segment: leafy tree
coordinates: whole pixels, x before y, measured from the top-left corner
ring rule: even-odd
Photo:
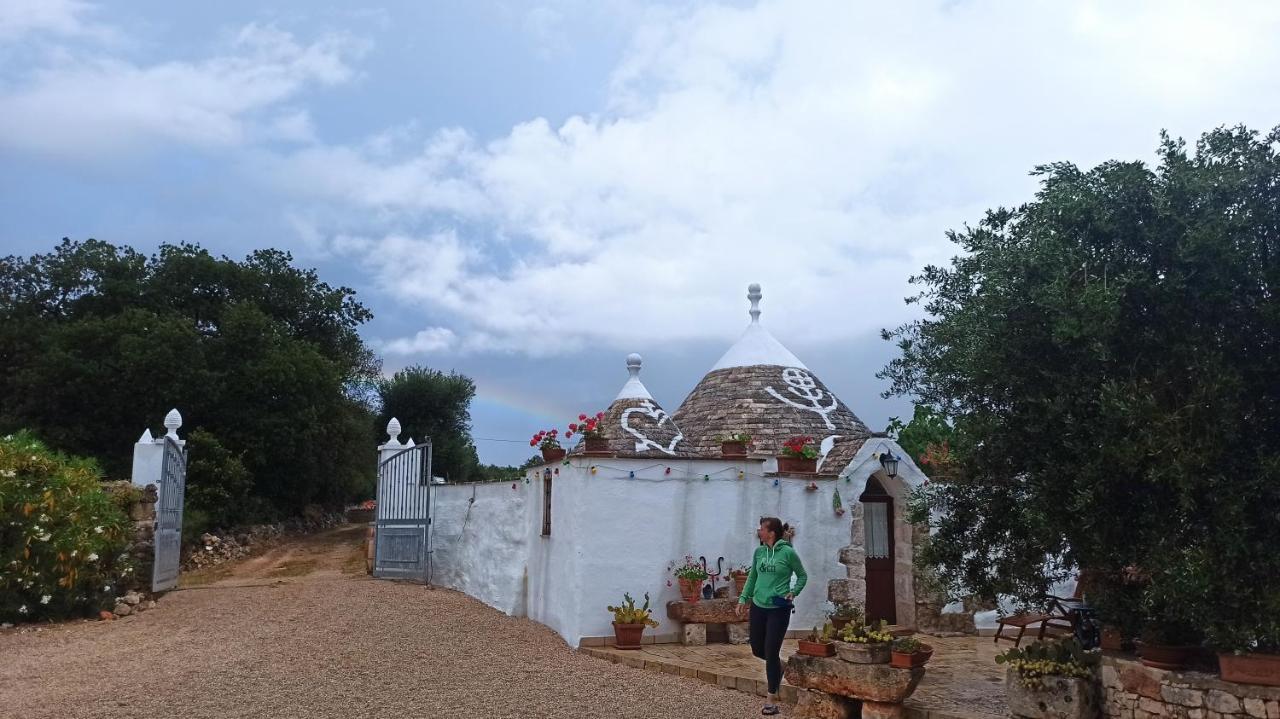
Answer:
[[[0,259],[0,392],[0,432],[28,426],[61,450],[97,457],[109,475],[127,474],[131,445],[143,427],[156,428],[169,408],[180,407],[193,448],[191,516],[222,524],[298,513],[308,504],[335,506],[371,490],[373,459],[367,432],[373,411],[358,397],[379,375],[378,363],[358,336],[357,327],[372,317],[349,288],[328,286],[311,270],[295,268],[288,253],[258,249],[240,263],[189,244],[163,245],[153,257],[97,240],[63,241],[50,253]]]
[[[925,455],[932,447],[936,451],[940,448],[947,447],[953,436],[954,432],[943,413],[926,405],[915,405],[912,420],[905,424],[896,417],[891,418],[887,427],[888,433],[918,465],[923,462],[922,469],[929,474],[928,462]]]
[[[470,438],[470,421],[469,406],[475,394],[475,385],[471,379],[455,372],[446,373],[420,366],[411,366],[395,373],[391,378],[381,380],[376,386],[381,403],[381,411],[376,425],[379,438],[391,417],[398,419],[402,428],[401,442],[411,438],[418,442],[430,437],[433,447],[433,473],[452,482],[477,481],[481,479],[477,454]]]
[[[1162,137],[1157,167],[1112,160],[1086,172],[1067,162],[1037,167],[1041,185],[1034,201],[1015,209],[993,209],[975,226],[947,235],[963,252],[947,266],[929,266],[915,279],[927,317],[884,333],[902,352],[882,373],[896,393],[913,395],[953,423],[954,479],[930,484],[928,502],[941,516],[924,554],[953,590],[1034,598],[1075,567],[1087,568],[1102,594],[1122,591],[1122,577],[1141,577],[1140,602],[1111,603],[1137,615],[1155,639],[1190,639],[1204,626],[1221,646],[1280,646],[1275,618],[1280,609],[1280,423],[1280,157],[1280,128],[1264,136],[1236,127],[1205,133],[1190,154],[1182,142]]]

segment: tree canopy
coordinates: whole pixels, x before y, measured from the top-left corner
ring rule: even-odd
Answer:
[[[469,378],[455,372],[446,373],[421,366],[411,366],[397,372],[391,377],[380,380],[376,387],[381,403],[379,431],[383,431],[390,418],[397,417],[402,429],[401,442],[411,438],[418,442],[429,436],[433,444],[433,473],[452,482],[484,481],[488,476],[481,471],[476,451],[471,441],[469,405],[475,394],[475,383]]]
[[[1086,568],[1113,622],[1140,626],[1153,638],[1195,640],[1203,628],[1221,646],[1280,646],[1280,418],[1280,157],[1280,128],[1263,136],[1242,127],[1207,132],[1190,153],[1184,143],[1163,136],[1155,168],[1135,161],[1109,161],[1087,171],[1065,162],[1035,168],[1042,184],[1033,201],[1015,209],[991,209],[977,225],[947,234],[962,252],[946,266],[929,266],[915,279],[926,317],[885,333],[901,351],[881,374],[892,381],[892,393],[912,395],[947,418],[955,429],[948,481],[931,483],[926,495],[936,526],[922,556],[954,590],[1033,599],[1075,568]],[[1129,600],[1106,602],[1128,590]]]
[[[377,380],[379,365],[356,331],[371,315],[349,288],[328,286],[313,271],[294,267],[289,253],[260,249],[238,262],[189,244],[163,245],[153,257],[97,240],[64,241],[51,253],[0,259],[0,432],[28,428],[60,450],[97,457],[109,475],[127,475],[131,445],[145,427],[157,429],[169,408],[179,407],[195,452],[189,478],[192,517],[215,512],[225,523],[298,512],[309,503],[335,507],[357,495],[369,494],[374,463],[368,432],[374,416],[359,392]]]

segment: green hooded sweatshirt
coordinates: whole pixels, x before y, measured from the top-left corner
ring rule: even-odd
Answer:
[[[778,540],[772,547],[762,544],[755,550],[753,560],[744,589],[739,598],[739,603],[744,604],[750,601],[761,608],[770,609],[777,607],[772,601],[775,596],[784,596],[789,593],[797,596],[806,585],[807,575],[799,557],[787,540]],[[792,588],[791,581],[793,572],[796,577],[796,584]]]

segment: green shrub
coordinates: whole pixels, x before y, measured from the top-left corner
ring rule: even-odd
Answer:
[[[0,438],[0,620],[8,622],[58,618],[93,613],[110,605],[122,580],[133,574],[133,565],[125,550],[133,529],[130,521],[100,485],[97,467],[91,460],[68,457],[51,451],[26,432]]]

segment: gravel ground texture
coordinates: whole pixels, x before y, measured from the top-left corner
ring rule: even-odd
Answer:
[[[0,717],[16,719],[118,717],[235,719],[241,717],[369,718],[498,717],[685,717],[694,713],[705,719],[760,716],[761,699],[691,679],[633,669],[578,654],[547,628],[532,621],[508,617],[458,592],[366,577],[359,549],[364,527],[347,526],[285,545],[209,576],[187,576],[182,589],[166,594],[154,610],[110,622],[71,622],[41,629],[21,628],[0,632]]]

